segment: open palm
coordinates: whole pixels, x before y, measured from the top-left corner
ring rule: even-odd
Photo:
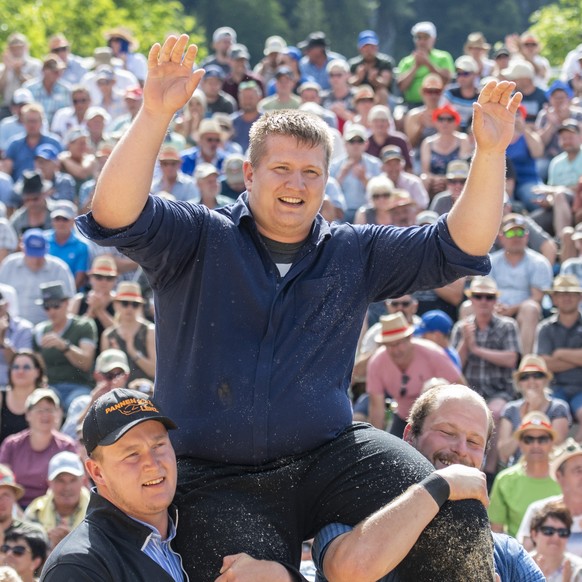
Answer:
[[[161,47],[157,42],[151,49],[148,56],[148,74],[144,89],[144,107],[154,112],[172,114],[185,105],[196,88],[204,73],[203,69],[192,70],[197,53],[196,45],[187,45],[189,37],[184,34],[179,37],[169,36]]]
[[[518,92],[512,95],[516,84],[506,81],[491,81],[482,89],[477,102],[474,106],[473,131],[477,145],[481,150],[505,151],[513,136],[515,121],[515,115],[522,98],[522,94]]]

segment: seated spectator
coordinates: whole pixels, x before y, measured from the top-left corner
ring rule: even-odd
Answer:
[[[367,129],[369,129],[369,123],[368,116],[371,109],[376,104],[376,96],[374,90],[369,85],[361,85],[355,92],[353,98],[353,107],[356,114],[352,120],[353,123],[362,125]],[[344,127],[344,135],[347,128],[348,127]],[[346,126],[350,125],[348,122]]]
[[[416,336],[433,342],[444,350],[451,360],[456,366],[461,373],[462,365],[460,357],[456,349],[451,346],[450,341],[451,333],[453,326],[453,320],[444,312],[440,310],[431,310],[421,314],[421,322],[416,328],[414,334]]]
[[[310,110],[317,111],[317,113],[326,123],[331,129],[337,130],[339,126],[338,118],[334,112],[326,108],[321,106],[322,98],[321,99],[322,90],[318,83],[310,80],[299,85],[297,92],[300,97],[301,101],[300,109],[309,111]],[[308,108],[304,109],[307,104]],[[340,61],[344,63],[346,61]]]
[[[249,65],[250,55],[246,46],[238,43],[230,46],[227,53],[230,61],[230,71],[224,80],[222,88],[224,92],[228,94],[234,99],[237,104],[236,110],[238,107],[238,88],[242,82],[254,81],[260,86],[262,95],[265,93],[264,81],[262,77],[251,70]]]
[[[368,122],[371,130],[371,134],[368,140],[367,153],[376,157],[381,158],[381,152],[383,148],[389,145],[394,145],[399,147],[403,155],[405,162],[405,171],[412,172],[412,162],[410,154],[410,146],[407,138],[405,134],[394,130],[394,121],[389,108],[384,105],[375,105],[371,109],[368,115]]]
[[[41,296],[40,289],[41,284],[53,281],[61,281],[69,298],[75,294],[75,286],[72,274],[68,266],[60,259],[47,254],[48,244],[41,229],[31,229],[26,231],[22,239],[23,252],[14,253],[5,258],[0,265],[0,283],[10,283],[17,292],[20,316],[35,324],[45,319],[46,315],[42,307],[42,300],[38,302]]]
[[[9,116],[5,117],[0,116],[0,155],[4,155],[8,145],[16,135],[24,133],[24,126],[22,122],[22,110],[23,106],[34,102],[34,98],[28,89],[19,88],[15,91],[9,104],[10,108],[10,112]]]
[[[200,122],[198,130],[198,146],[184,150],[181,155],[182,161],[181,171],[188,175],[193,175],[196,165],[200,163],[208,163],[213,165],[220,171],[226,155],[221,146],[222,135],[220,125],[214,120],[206,119]]]
[[[240,154],[231,154],[225,158],[223,166],[224,177],[221,180],[221,189],[220,194],[232,200],[236,200],[240,194],[246,190],[244,179],[243,165],[245,160],[244,156]]]
[[[545,319],[537,326],[535,351],[542,357],[548,368],[554,375],[551,386],[553,391],[554,397],[562,399],[568,403],[578,426],[575,437],[579,441],[582,437],[582,367],[579,358],[582,353],[582,316],[579,310],[582,297],[582,287],[576,278],[571,275],[559,275],[553,279],[551,289],[547,289],[557,312]]]
[[[30,322],[11,313],[8,294],[6,294],[0,288],[0,386],[6,386],[9,382],[9,365],[13,357],[20,349],[32,349],[32,330],[33,326]],[[2,428],[0,424],[0,435]]]
[[[513,138],[507,149],[507,157],[512,163],[515,169],[516,176],[515,197],[525,208],[529,213],[538,208],[535,202],[537,196],[535,188],[542,183],[537,171],[536,159],[543,155],[543,143],[540,137],[531,124],[526,124],[526,108],[521,104],[516,118]]]
[[[62,200],[55,203],[50,215],[53,228],[44,234],[49,244],[49,255],[62,259],[67,264],[73,275],[77,289],[83,288],[86,284],[89,267],[89,246],[85,238],[80,236],[75,228],[74,220],[78,214],[77,205],[67,200]]]
[[[275,94],[264,98],[258,103],[258,110],[262,112],[283,109],[297,109],[301,103],[300,97],[293,93],[296,80],[292,69],[286,66],[279,66],[275,74]]]
[[[74,128],[86,128],[85,116],[91,104],[91,97],[87,88],[81,85],[76,85],[71,88],[72,105],[60,108],[54,115],[51,125],[51,132],[57,135],[62,139]]]
[[[116,117],[112,117],[111,127],[109,128],[112,135],[120,136],[124,134],[130,126],[141,107],[143,103],[143,91],[140,85],[136,85],[128,88],[124,92],[124,101],[127,112]]]
[[[244,152],[248,151],[249,143],[249,132],[253,123],[260,117],[261,113],[257,107],[262,97],[261,89],[255,81],[248,81],[240,84],[238,89],[239,111],[232,114],[231,118],[234,133],[232,139],[235,143],[239,144]]]
[[[377,158],[366,153],[367,135],[366,128],[362,125],[354,123],[349,126],[344,133],[344,137],[347,154],[342,158],[331,163],[330,175],[338,181],[345,195],[347,206],[344,218],[345,222],[353,222],[356,212],[366,201],[366,185],[369,179],[380,173],[380,163]]]
[[[7,532],[3,544],[0,548],[0,552],[4,555],[4,563],[14,569],[18,575],[21,582],[36,582],[48,553],[48,540],[44,531],[24,525]]]
[[[388,145],[383,148],[380,153],[380,158],[382,162],[382,171],[393,183],[396,188],[407,191],[415,202],[418,209],[424,209],[428,206],[429,200],[428,194],[420,178],[414,174],[404,171],[405,160],[404,155],[400,147],[395,145]]]
[[[74,398],[83,394],[89,394],[92,386],[91,371],[94,363],[97,339],[95,323],[90,319],[67,313],[70,296],[59,281],[41,285],[41,303],[48,319],[35,326],[33,337],[33,349],[40,354],[45,364],[49,383],[59,396],[65,414]]]
[[[0,539],[3,539],[5,534],[9,531],[26,523],[21,519],[22,511],[16,502],[24,496],[24,489],[21,485],[17,483],[13,472],[10,467],[4,464],[0,464]]]
[[[233,199],[226,197],[221,194],[221,186],[219,178],[219,171],[214,165],[207,163],[198,163],[194,172],[198,196],[194,201],[203,205],[211,209],[219,208],[232,203]]]
[[[46,387],[47,380],[44,365],[39,356],[29,349],[22,349],[15,352],[10,362],[8,374],[8,382],[5,391],[1,392],[0,417],[0,442],[2,442],[9,436],[26,429],[28,425],[25,416],[27,398],[38,388]]]
[[[506,531],[510,536],[515,536],[526,510],[530,503],[548,496],[560,494],[560,486],[549,474],[549,461],[556,434],[547,416],[540,412],[534,411],[524,416],[522,423],[514,433],[514,438],[518,441],[523,461],[498,473],[494,482],[490,497],[491,501],[488,510],[492,531],[499,533]]]
[[[576,256],[568,258],[561,263],[560,270],[560,274],[565,275],[572,275],[576,277],[580,285],[582,285],[582,223],[578,223],[573,231],[571,235],[571,239],[576,251]]]
[[[86,480],[84,466],[79,456],[69,451],[63,451],[51,457],[48,468],[48,489],[46,494],[35,499],[26,508],[24,516],[26,520],[38,524],[43,527],[48,536],[50,552],[66,535],[84,519],[89,499],[89,491],[84,484]]]
[[[218,122],[220,128],[222,133],[222,148],[227,155],[233,154],[234,153],[239,154],[243,153],[242,147],[232,139],[234,131],[233,124],[230,116],[223,113],[213,114],[212,119]]]
[[[145,377],[150,379],[154,378],[156,357],[155,346],[155,326],[143,318],[143,309],[144,301],[140,287],[137,283],[123,282],[118,285],[114,305],[116,315],[114,325],[105,330],[101,338],[101,350],[113,348],[121,350],[126,354],[130,367],[130,373],[129,380]]]
[[[265,41],[263,53],[264,57],[257,63],[253,69],[253,72],[261,76],[264,80],[266,84],[273,78],[278,64],[279,56],[284,52],[287,47],[287,42],[280,36],[274,35],[268,37]]]
[[[390,208],[390,201],[394,187],[392,181],[384,175],[373,176],[366,185],[366,195],[369,203],[359,208],[355,215],[354,224],[393,224]]]
[[[418,166],[420,169],[420,164],[419,147],[423,140],[437,132],[433,115],[434,111],[439,107],[443,93],[444,85],[441,77],[435,74],[429,74],[423,79],[421,89],[422,105],[411,109],[405,114],[404,121],[404,132],[407,136],[412,146],[416,150]]]
[[[388,209],[390,213],[391,224],[400,227],[406,227],[414,225],[417,211],[416,205],[409,193],[405,190],[395,189],[394,188],[391,193],[388,204]]]
[[[545,89],[552,74],[551,66],[547,58],[541,54],[541,48],[539,38],[530,30],[525,30],[516,40],[516,46],[510,48],[515,49],[512,59],[524,61],[532,65],[534,72],[533,82],[540,88]]]
[[[501,70],[501,76],[506,79],[516,83],[516,89],[521,92],[523,96],[522,103],[526,113],[525,118],[525,122],[533,126],[538,115],[544,107],[547,102],[545,90],[539,87],[535,82],[535,70],[532,64],[522,59],[515,58],[510,61],[508,67]]]
[[[566,547],[571,534],[573,522],[571,514],[563,502],[556,501],[546,504],[536,512],[531,521],[530,534],[534,549],[530,554],[538,564],[548,582],[561,582],[566,580],[577,581],[582,579],[582,557],[567,552]]]
[[[424,383],[428,377],[443,377],[451,383],[462,383],[461,374],[444,351],[434,343],[412,337],[414,328],[401,313],[380,317],[382,330],[376,337],[376,342],[382,346],[368,361],[366,390],[370,396],[369,415],[371,423],[381,430],[385,429],[386,398],[389,397],[398,404],[390,429],[390,433],[402,438],[408,414],[413,403],[420,394]]]
[[[556,444],[562,443],[567,437],[571,421],[571,416],[567,403],[551,395],[552,393],[548,387],[553,375],[547,368],[546,364],[542,358],[532,354],[523,357],[518,368],[514,375],[517,390],[521,394],[521,398],[507,403],[501,413],[501,418],[499,422],[497,445],[500,461],[507,465],[512,465],[519,459],[520,453],[517,441],[513,438],[513,434],[521,423],[524,416],[530,412],[535,411],[543,412],[549,418],[556,435]]]
[[[545,289],[550,287],[552,279],[552,266],[544,256],[528,248],[528,231],[526,223],[520,215],[508,214],[503,217],[499,238],[501,249],[491,254],[491,275],[496,282],[500,292],[497,310],[499,314],[515,318],[519,324],[521,343],[524,353],[532,353],[536,328],[541,314],[541,303]]]
[[[469,164],[464,160],[454,160],[448,163],[446,171],[446,190],[436,194],[431,201],[429,208],[435,211],[439,215],[445,214],[451,210],[454,204],[461,194],[467,179],[469,171]]]
[[[55,427],[60,424],[61,411],[59,398],[53,390],[45,388],[41,388],[34,391],[28,398],[25,405],[28,428],[6,438],[0,447],[0,462],[9,465],[13,471],[17,481],[25,488],[25,493],[19,501],[21,507],[25,509],[32,500],[46,493],[47,487],[48,466],[51,458],[57,453],[64,450],[75,452],[75,444],[73,440],[57,431]]]
[[[478,100],[479,91],[477,90],[476,81],[479,70],[478,64],[471,56],[463,55],[455,60],[456,82],[449,85],[445,91],[444,98],[457,110],[461,117],[461,122],[458,128],[462,131],[467,132],[471,125],[473,113],[472,108],[472,103]]]
[[[32,170],[30,171],[26,170],[23,175],[21,180],[15,185],[14,192],[20,199],[23,206],[11,215],[10,223],[19,237],[28,229],[39,228],[43,230],[51,229],[50,211],[48,199],[52,190],[51,182],[43,178],[40,172]]]
[[[353,102],[355,90],[349,81],[350,68],[347,62],[341,59],[331,60],[327,65],[327,70],[330,83],[330,89],[322,93],[320,104],[326,109],[333,113],[337,119],[339,132],[342,132],[346,123],[353,120],[355,113]],[[356,83],[359,85],[363,83]]]
[[[92,178],[95,171],[96,161],[88,142],[89,134],[86,129],[78,128],[74,128],[65,137],[66,149],[59,156],[60,165],[62,170],[72,176],[75,181],[76,189],[76,194],[84,182]]]
[[[102,142],[110,138],[106,128],[111,120],[109,113],[102,107],[98,106],[90,106],[85,115],[86,129],[89,134],[88,139],[88,148],[90,152],[94,154]]]
[[[163,145],[158,156],[159,165],[161,170],[161,174],[154,178],[151,189],[151,194],[157,194],[161,192],[167,192],[173,195],[176,200],[187,201],[196,197],[198,193],[197,188],[192,177],[181,171],[182,159],[178,150],[173,145]]]
[[[92,178],[84,182],[80,187],[78,197],[80,214],[85,213],[89,211],[91,207],[92,199],[94,192],[97,178],[110,155],[116,142],[110,141],[106,141],[99,144],[95,152],[95,157],[96,163],[94,169],[94,173]]]
[[[466,293],[471,302],[472,314],[458,321],[452,331],[452,345],[459,353],[462,364],[462,370],[469,386],[485,398],[495,423],[499,424],[501,413],[506,403],[515,399],[515,392],[512,380],[512,374],[521,352],[518,327],[515,321],[498,313],[497,304],[499,293],[495,280],[490,277],[474,277]],[[498,458],[495,432],[492,441],[492,447],[488,453],[484,470],[491,482],[497,471]]]
[[[220,112],[230,114],[237,110],[237,105],[236,100],[222,89],[226,75],[224,71],[220,66],[212,64],[205,67],[205,73],[200,83],[200,88],[206,98],[206,115],[210,116],[215,113]]]
[[[59,154],[59,150],[50,144],[42,144],[36,148],[35,155],[35,170],[39,172],[43,180],[49,181],[50,187],[50,198],[53,200],[63,200],[74,201],[76,197],[76,188],[74,178],[69,174],[59,170],[60,164],[58,158]]]
[[[446,188],[446,172],[449,162],[458,159],[468,159],[472,152],[472,145],[467,135],[458,131],[461,120],[459,113],[451,106],[447,104],[434,110],[432,114],[437,132],[424,140],[420,147],[420,154],[421,178],[431,198]]]

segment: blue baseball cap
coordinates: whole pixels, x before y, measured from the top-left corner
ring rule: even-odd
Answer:
[[[377,34],[371,30],[365,30],[360,32],[358,38],[358,48],[361,48],[367,44],[372,45],[378,46],[379,42]]]
[[[59,151],[54,145],[47,143],[38,146],[35,151],[35,157],[39,157],[47,160],[54,161],[58,158]]]
[[[34,228],[26,231],[22,237],[22,241],[25,255],[31,257],[44,257],[48,250],[48,243],[43,234],[42,229]]]
[[[224,70],[220,66],[216,65],[208,65],[205,69],[205,73],[204,78],[218,78],[224,80],[226,76]]]
[[[546,91],[546,98],[550,98],[550,97],[555,91],[560,90],[564,91],[570,99],[574,97],[574,93],[572,89],[568,83],[560,80],[555,80]]]
[[[421,323],[416,328],[415,335],[420,336],[425,334],[425,333],[438,331],[446,335],[450,334],[453,326],[453,320],[444,312],[440,310],[431,310],[424,313],[421,317]]]

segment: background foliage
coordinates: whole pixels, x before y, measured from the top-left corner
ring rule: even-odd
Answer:
[[[357,54],[356,39],[359,31],[371,27],[379,33],[382,50],[399,59],[412,49],[410,27],[419,20],[432,20],[438,28],[438,46],[458,56],[469,32],[478,30],[483,32],[491,44],[502,43],[506,35],[522,32],[531,26],[540,37],[545,48],[545,53],[554,65],[560,64],[567,52],[582,41],[582,0],[497,0],[491,3],[480,0],[196,0],[167,0],[163,2],[136,0],[22,0],[0,0],[4,14],[0,20],[0,47],[11,32],[20,31],[30,38],[32,55],[42,56],[46,50],[48,36],[63,31],[71,41],[75,53],[90,57],[95,47],[104,45],[103,31],[115,26],[126,25],[134,31],[145,54],[153,42],[161,40],[170,32],[188,32],[199,45],[202,57],[208,52],[213,29],[219,26],[232,26],[249,49],[253,64],[261,58],[265,39],[272,34],[280,34],[291,44],[298,44],[310,31],[321,30],[328,35],[332,49],[349,57]]]

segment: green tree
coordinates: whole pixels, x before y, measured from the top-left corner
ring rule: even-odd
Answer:
[[[51,35],[60,32],[65,34],[70,41],[75,53],[85,56],[91,55],[94,49],[105,44],[104,31],[117,26],[125,26],[132,30],[140,45],[140,51],[146,53],[154,42],[163,40],[166,35],[172,32],[186,32],[190,34],[193,42],[198,42],[202,39],[194,17],[185,14],[182,4],[177,0],[169,0],[163,3],[148,3],[146,7],[141,0],[93,0],[89,2],[82,0],[68,0],[64,6],[62,0],[2,0],[5,8],[0,29],[0,45],[4,44],[8,35],[16,31],[21,32],[29,38],[32,55],[41,56],[47,52],[47,41]]]
[[[543,53],[553,66],[558,66],[562,64],[567,53],[582,42],[582,0],[561,0],[558,2],[544,7],[534,13],[531,18],[532,24],[531,28],[539,38],[543,48]]]

